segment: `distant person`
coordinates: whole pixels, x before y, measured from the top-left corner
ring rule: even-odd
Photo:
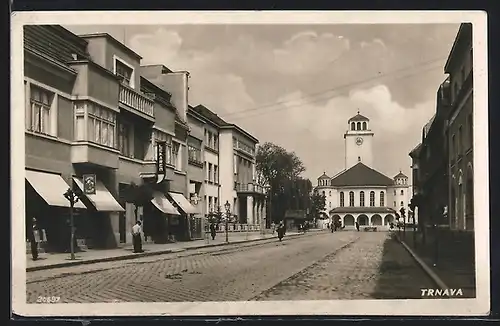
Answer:
[[[273,221],[271,224],[271,228],[272,234],[273,236],[276,230],[276,225]]]
[[[283,236],[284,238],[285,232],[285,226],[283,222],[284,221],[280,222],[277,228],[278,238],[281,243]]]
[[[38,227],[36,218],[32,218],[32,229],[29,235],[29,242],[30,240],[32,258],[33,260],[37,260],[39,254],[38,249],[41,237],[39,228]]]
[[[360,227],[358,222],[356,220],[355,225],[355,226],[358,232],[360,231]]]
[[[133,246],[134,250],[133,251],[134,253],[138,253],[143,252],[142,247],[141,228],[141,224],[142,224],[140,220],[139,219],[133,227],[132,226]]]
[[[215,241],[216,233],[216,228],[214,223],[211,223],[210,226],[210,233],[213,241],[214,239]]]

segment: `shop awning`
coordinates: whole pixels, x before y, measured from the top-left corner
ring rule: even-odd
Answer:
[[[179,193],[169,192],[169,194],[171,197],[180,208],[187,214],[197,214],[199,213],[197,209],[185,198],[183,194]]]
[[[154,197],[151,201],[153,205],[159,209],[162,212],[166,214],[177,215],[181,215],[178,211],[168,200],[163,193],[159,192],[154,192],[153,197],[154,195]]]
[[[64,179],[60,175],[56,174],[27,170],[25,170],[27,180],[34,189],[45,201],[49,206],[66,207],[70,207],[69,201],[64,196],[64,194],[70,187]],[[86,208],[81,202],[77,202],[74,207],[77,208]]]
[[[116,200],[113,196],[107,189],[101,181],[97,180],[96,185],[96,193],[92,195],[85,195],[93,204],[97,211],[110,211],[115,212],[126,211]],[[73,179],[83,193],[83,184],[81,179],[74,177]]]

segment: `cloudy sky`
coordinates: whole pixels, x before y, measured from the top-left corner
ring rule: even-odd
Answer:
[[[458,30],[458,24],[378,25],[207,25],[149,26],[64,26],[75,33],[107,32],[143,56],[142,64],[163,64],[173,70],[186,70],[191,73],[189,101],[191,105],[203,104],[227,120],[237,124],[258,138],[261,143],[270,141],[297,153],[308,169],[303,175],[314,181],[325,171],[332,176],[343,168],[343,134],[347,127],[347,120],[358,111],[370,119],[371,128],[374,132],[374,168],[391,177],[401,170],[410,177],[410,161],[408,153],[419,141],[422,126],[432,117],[435,107],[437,87],[444,80],[443,67]]]

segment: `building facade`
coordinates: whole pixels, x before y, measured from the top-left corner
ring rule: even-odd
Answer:
[[[408,178],[401,172],[392,179],[375,170],[371,166],[373,158],[372,139],[374,134],[369,125],[369,118],[358,114],[348,120],[347,130],[344,135],[346,149],[345,154],[346,169],[331,177],[324,173],[318,179],[318,183],[314,191],[325,196],[326,200],[326,205],[331,221],[340,220],[345,227],[350,228],[357,222],[361,225],[383,226],[388,227],[390,223],[394,222],[402,207],[407,209],[409,197],[409,187]]]
[[[473,182],[474,178],[473,159],[474,132],[473,127],[473,59],[472,34],[472,24],[465,23],[461,25],[445,66],[445,73],[449,74],[451,88],[450,89],[451,107],[448,118],[448,126],[447,131],[449,147],[448,155],[449,191],[449,221],[451,229],[460,230],[474,230],[474,195]]]
[[[193,108],[211,123],[206,125],[207,141],[212,144],[211,148],[206,148],[206,171],[212,199],[207,196],[207,210],[217,211],[220,205],[221,212],[225,212],[225,204],[229,202],[231,213],[234,217],[233,221],[238,224],[250,225],[253,229],[257,229],[264,225],[266,208],[266,194],[263,188],[255,184],[255,160],[257,139],[236,125],[228,123],[201,104]],[[217,185],[213,184],[210,180],[217,180]]]
[[[189,159],[187,145],[193,145],[189,138],[189,126],[172,102],[172,95],[141,76],[140,56],[107,34],[76,35],[59,26],[26,26],[24,36],[25,63],[26,165],[26,226],[30,225],[33,218],[37,218],[37,224],[46,231],[48,251],[63,251],[69,248],[69,204],[62,194],[69,188],[80,194],[80,200],[75,207],[75,222],[77,243],[80,247],[99,248],[112,248],[121,243],[131,243],[131,228],[137,218],[143,220],[145,234],[164,239],[166,234],[176,233],[179,238],[191,239],[191,229],[188,219],[180,217],[187,210],[190,218],[198,212],[186,198],[190,181],[187,177]],[[124,196],[133,184],[140,185],[148,183],[152,188],[156,197],[149,203],[142,203],[139,208]],[[161,181],[156,178],[156,144],[159,140],[167,142],[166,170]],[[96,191],[95,195],[83,195],[82,177],[87,174],[96,175]],[[193,179],[203,182],[203,171],[197,174],[191,170]],[[203,126],[198,131],[198,140],[203,140]],[[156,212],[161,211],[161,218],[154,218]]]

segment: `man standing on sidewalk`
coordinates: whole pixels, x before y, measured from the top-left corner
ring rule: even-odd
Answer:
[[[133,251],[134,253],[138,253],[143,252],[142,248],[141,229],[141,222],[139,219],[133,227],[132,226],[133,246],[134,250]]]

